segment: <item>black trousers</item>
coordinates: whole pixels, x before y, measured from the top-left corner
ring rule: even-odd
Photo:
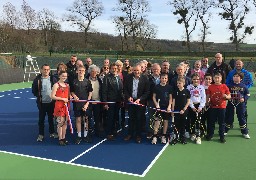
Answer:
[[[39,120],[38,124],[39,128],[39,134],[44,136],[44,127],[45,117],[47,113],[48,119],[49,129],[49,133],[51,134],[55,132],[54,129],[53,115],[54,109],[54,103],[52,102],[50,103],[41,103],[39,107],[38,105],[39,113]]]
[[[130,104],[128,107],[129,120],[128,121],[128,134],[132,136],[141,137],[142,125],[143,118],[143,114],[145,114],[145,107],[137,105]]]

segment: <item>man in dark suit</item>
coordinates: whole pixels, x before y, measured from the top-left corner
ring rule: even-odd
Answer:
[[[133,73],[128,75],[127,76],[124,81],[124,88],[125,100],[128,101],[128,111],[129,117],[128,126],[128,135],[123,139],[126,141],[130,140],[134,135],[137,143],[141,143],[141,130],[142,124],[141,126],[142,121],[143,113],[145,113],[145,107],[149,93],[149,82],[147,76],[142,74],[141,67],[140,65],[136,65],[133,69]]]
[[[102,91],[102,98],[103,102],[116,102],[114,103],[109,103],[104,105],[104,109],[108,110],[107,111],[107,118],[106,129],[107,139],[109,140],[113,140],[115,139],[114,135],[116,135],[117,131],[115,124],[116,121],[118,120],[120,105],[124,98],[123,97],[123,84],[118,74],[118,72],[116,64],[111,64],[110,67],[110,73],[105,76],[103,80]]]

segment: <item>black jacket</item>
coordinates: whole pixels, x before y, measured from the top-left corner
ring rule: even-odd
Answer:
[[[40,105],[42,102],[42,97],[41,93],[42,87],[42,82],[41,77],[42,79],[42,74],[38,74],[40,75],[37,75],[35,79],[33,80],[32,87],[32,92],[35,97],[37,97],[37,101],[36,101],[38,105],[39,108],[40,106]],[[51,87],[53,87],[54,83],[53,77],[51,74],[50,77]]]
[[[138,90],[137,95],[137,99],[140,99],[140,103],[146,105],[147,100],[150,93],[149,88],[149,81],[147,76],[145,75],[141,75],[139,79]],[[127,76],[124,82],[124,87],[125,99],[127,102],[129,98],[132,97],[133,87],[133,79],[134,75],[133,73],[128,75]]]
[[[119,84],[117,85],[116,78],[113,74],[109,73],[111,74],[107,74],[103,79],[102,92],[102,101],[105,102],[109,101],[114,102],[122,102],[124,100],[123,91],[123,83],[119,76],[118,75],[119,81],[118,80]],[[118,90],[118,85],[119,87],[119,89]]]
[[[222,63],[219,67],[218,65],[217,67],[216,62],[215,62],[208,68],[207,73],[210,73],[213,77],[216,72],[217,72],[221,73],[222,77],[222,83],[225,84],[226,82],[226,78],[228,74],[231,70],[231,67],[227,64],[223,62]]]
[[[76,70],[76,64],[72,65],[74,64],[71,64],[70,60],[66,65],[67,66],[68,80],[69,83],[72,83],[75,78],[76,80],[77,75]]]

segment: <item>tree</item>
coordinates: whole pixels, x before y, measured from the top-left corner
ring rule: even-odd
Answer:
[[[4,17],[4,22],[6,23],[11,27],[12,31],[16,28],[17,28],[18,22],[18,14],[14,5],[13,5],[9,2],[8,2],[4,5],[3,6],[3,12],[5,16]]]
[[[60,30],[61,29],[61,25],[57,22],[57,17],[53,14],[55,13],[49,10],[44,8],[42,11],[39,11],[37,16],[38,22],[38,29],[41,30],[42,30],[42,32],[44,40],[44,45],[47,46],[50,41],[50,45],[51,47],[54,43],[55,37],[56,32]]]
[[[69,14],[65,15],[64,20],[69,22],[73,24],[71,25],[76,25],[78,26],[80,30],[84,32],[84,42],[86,47],[87,45],[88,33],[91,27],[90,27],[93,21],[93,20],[102,15],[104,8],[102,2],[101,2],[97,0],[75,0],[72,6],[67,8],[67,12],[68,10]]]
[[[178,24],[183,24],[185,29],[186,46],[187,46],[189,52],[191,52],[191,50],[190,41],[192,32],[195,31],[199,15],[197,8],[198,0],[193,0],[189,1],[185,0],[172,0],[167,3],[171,6],[171,12],[172,10],[173,14],[179,16],[178,20],[177,21]]]
[[[34,28],[35,28],[36,24],[36,14],[35,10],[31,8],[25,0],[23,0],[23,4],[21,5],[22,15],[22,19],[21,19],[23,27],[26,29],[27,29],[27,34],[30,34],[30,30]]]
[[[220,15],[222,19],[229,21],[229,27],[228,27],[231,32],[230,41],[236,45],[236,51],[240,50],[239,49],[239,44],[242,43],[246,36],[252,34],[254,27],[255,26],[247,26],[244,21],[246,16],[249,12],[249,0],[226,0],[222,2],[224,3],[220,3],[219,6],[222,10],[223,11],[218,14]]]
[[[196,5],[196,9],[198,12],[198,16],[202,25],[201,30],[200,28],[201,35],[200,33],[202,45],[203,51],[204,53],[205,51],[205,43],[206,37],[209,33],[210,35],[209,28],[209,22],[212,16],[211,10],[214,5],[214,0],[198,0],[197,7]]]
[[[149,20],[147,18],[147,13],[151,11],[150,10],[149,4],[147,0],[118,0],[118,2],[116,6],[117,7],[112,10],[119,12],[120,12],[121,16],[114,16],[113,19],[117,30],[120,35],[122,43],[122,50],[124,49],[123,46],[126,45],[126,50],[130,49],[129,48],[128,43],[129,45],[129,38],[131,38],[133,45],[132,49],[135,50],[144,50],[147,45],[149,41],[148,40],[156,37],[156,26],[152,24],[150,24]]]

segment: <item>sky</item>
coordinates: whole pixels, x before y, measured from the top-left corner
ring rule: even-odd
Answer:
[[[152,11],[148,13],[148,18],[151,24],[157,25],[157,39],[178,40],[184,40],[184,30],[183,25],[177,24],[177,17],[172,14],[170,7],[167,3],[170,0],[148,0]],[[117,13],[111,10],[116,6],[118,0],[99,0],[103,3],[104,9],[102,16],[98,17],[93,23],[93,29],[99,32],[108,34],[117,35],[114,24],[113,25],[111,18]],[[38,12],[44,8],[46,8],[54,12],[56,16],[61,18],[66,12],[67,14],[66,8],[72,6],[73,0],[25,0],[29,5]],[[211,34],[207,36],[206,41],[210,42],[221,43],[225,43],[229,42],[230,33],[227,28],[228,28],[228,24],[225,20],[221,20],[219,16],[216,15],[211,18],[210,24],[210,30]],[[0,12],[2,12],[2,6],[8,2],[12,3],[16,8],[16,10],[20,10],[22,0],[0,0]],[[255,12],[250,14],[246,19],[246,23],[249,25],[253,25],[256,27],[256,11],[254,7]],[[256,29],[252,36],[250,36],[245,39],[245,43],[252,44],[256,44]],[[69,30],[78,30],[74,27],[72,27],[67,23],[62,23],[62,30],[66,31]],[[193,33],[192,37],[192,41],[199,41],[199,31]]]

